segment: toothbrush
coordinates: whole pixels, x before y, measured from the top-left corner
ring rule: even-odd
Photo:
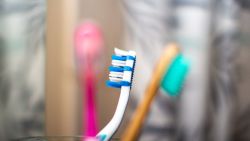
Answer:
[[[153,100],[157,93],[157,91],[162,84],[163,88],[163,89],[167,91],[170,95],[171,96],[177,96],[184,81],[183,81],[187,73],[188,68],[188,64],[184,58],[179,54],[179,49],[176,44],[169,44],[171,45],[167,46],[163,53],[162,57],[160,59],[158,64],[155,69],[154,73],[148,86],[145,92],[144,97],[142,101],[136,110],[134,116],[122,136],[122,141],[132,141],[137,140],[141,128],[146,116],[149,111],[150,106]],[[173,84],[168,84],[171,83]]]
[[[85,131],[84,135],[86,136],[93,137],[97,134],[97,117],[95,101],[95,75],[96,71],[95,67],[96,63],[95,62],[95,58],[99,58],[97,57],[100,56],[102,48],[103,48],[103,39],[101,31],[99,27],[93,23],[89,22],[85,22],[78,27],[76,28],[75,37],[75,52],[77,61],[78,73],[80,79],[82,96],[83,96],[83,102],[85,98],[85,107],[83,104],[83,117],[85,116],[86,118],[85,120],[83,119],[83,128],[85,124]]]
[[[107,141],[111,138],[118,128],[120,124],[122,119],[128,102],[130,91],[132,84],[133,72],[134,72],[136,57],[136,53],[133,51],[126,51],[115,48],[115,55],[112,56],[112,65],[113,66],[109,67],[110,72],[109,77],[109,81],[107,81],[107,85],[111,87],[117,88],[121,88],[120,95],[117,107],[114,115],[110,122],[99,132],[97,136],[100,140],[101,141]]]

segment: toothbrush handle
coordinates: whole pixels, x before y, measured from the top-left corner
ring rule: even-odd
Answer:
[[[166,70],[168,70],[168,68],[175,56],[178,54],[179,50],[176,44],[169,44],[171,45],[167,46],[163,53],[162,57],[161,57],[159,62],[156,67],[154,73],[148,86],[145,92],[144,97],[142,101],[139,105],[132,119],[132,120],[127,127],[123,135],[122,136],[122,141],[133,141],[137,140],[141,128],[144,122],[146,115],[147,115],[150,108],[150,106],[153,100],[156,95],[161,82],[161,80]]]
[[[97,121],[95,100],[95,78],[92,70],[90,69],[89,68],[86,72],[85,79],[85,93],[86,113],[86,117],[85,124],[86,128],[85,135],[87,136],[91,136],[91,137],[96,135],[97,133]]]

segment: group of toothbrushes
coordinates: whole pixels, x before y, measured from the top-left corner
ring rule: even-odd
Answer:
[[[95,60],[103,49],[103,41],[101,31],[99,27],[93,23],[87,22],[77,27],[75,35],[75,51],[78,69],[78,74],[80,79],[81,91],[85,100],[85,105],[83,111],[83,117],[87,117],[83,124],[85,125],[85,136],[94,137],[101,141],[106,141],[110,140],[118,128],[121,122],[125,112],[129,98],[132,83],[136,60],[136,53],[133,51],[126,51],[115,48],[115,55],[112,55],[112,66],[109,67],[110,74],[109,75],[109,81],[107,81],[107,86],[121,89],[117,107],[113,117],[107,125],[98,133],[97,118],[95,103]],[[178,96],[188,71],[189,65],[188,61],[181,55],[179,48],[176,44],[169,44],[164,51],[157,65],[146,90],[144,96],[127,128],[122,136],[121,140],[128,141],[132,141],[137,139],[146,116],[149,112],[150,106],[157,92],[156,92],[160,87],[171,96],[174,97]]]

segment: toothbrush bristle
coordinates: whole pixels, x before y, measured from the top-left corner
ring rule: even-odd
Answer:
[[[116,48],[115,49],[115,54],[119,56],[125,56],[129,55],[129,52]]]
[[[178,54],[174,59],[169,68],[163,77],[161,84],[161,86],[165,92],[167,92],[169,95],[174,97],[179,95],[181,91],[185,81],[190,65],[188,60],[181,54]]]
[[[121,88],[121,86],[130,86],[131,83],[133,78],[133,74],[135,62],[134,62],[132,67],[128,66],[126,66],[126,61],[131,59],[130,53],[127,51],[122,50],[115,48],[115,55],[112,55],[112,63],[111,61],[112,66],[109,67],[110,74],[109,75],[109,81],[107,83],[108,86],[117,88]],[[132,72],[130,82],[124,81],[123,82],[124,71],[130,71]],[[131,57],[134,59],[135,61],[135,57]]]

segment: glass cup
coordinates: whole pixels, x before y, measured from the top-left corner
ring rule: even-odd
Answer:
[[[92,137],[74,136],[40,136],[36,137],[26,137],[13,140],[14,141],[100,141],[96,138]],[[109,141],[119,141],[119,139],[117,138],[113,138]]]

